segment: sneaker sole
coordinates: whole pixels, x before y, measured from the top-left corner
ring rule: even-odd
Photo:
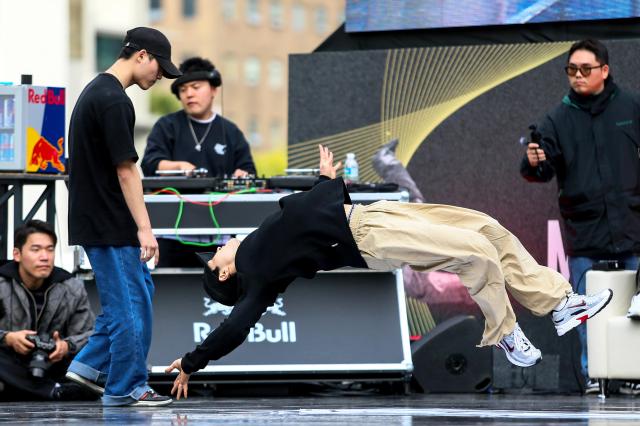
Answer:
[[[600,391],[599,387],[595,388],[589,388],[585,389],[584,394],[585,395],[599,394],[600,392]]]
[[[557,327],[556,328],[558,336],[562,336],[574,328],[583,323],[587,320],[593,317],[598,314],[601,310],[605,308],[612,299],[613,293],[611,289],[608,289],[609,295],[607,299],[602,301],[598,304],[594,306],[590,309],[586,311],[586,313],[582,314],[581,318],[587,315],[587,318],[583,321],[576,318],[572,318],[563,324]]]
[[[97,394],[101,396],[104,394],[104,388],[101,387],[87,379],[73,372],[67,372],[65,375],[66,378],[76,383]]]
[[[504,348],[499,344],[495,345],[502,350],[505,354],[506,357],[509,362],[517,366],[526,368],[527,367],[531,367],[537,364],[542,360],[542,356],[541,356],[535,360],[535,362],[528,364],[523,363],[510,356],[510,352]]]
[[[174,401],[171,399],[164,401],[137,401],[131,404],[127,405],[129,407],[160,407],[169,405]]]

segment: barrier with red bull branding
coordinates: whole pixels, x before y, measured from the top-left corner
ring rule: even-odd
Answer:
[[[65,88],[24,85],[0,87],[0,170],[15,171],[24,171],[32,173],[66,173],[65,142]]]

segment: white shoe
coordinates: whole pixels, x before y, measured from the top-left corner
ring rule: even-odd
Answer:
[[[634,382],[624,382],[619,389],[620,394],[631,395],[640,395],[640,383]]]
[[[569,294],[552,312],[552,318],[557,331],[558,336],[561,336],[594,316],[599,312],[608,304],[612,297],[613,293],[611,289],[605,289],[594,295],[590,295],[586,296],[573,293]]]
[[[542,358],[540,350],[534,347],[524,334],[517,322],[512,333],[502,338],[496,346],[504,350],[508,360],[513,364],[522,367],[527,367],[532,366],[539,362]]]
[[[585,395],[592,394],[596,394],[600,392],[600,388],[599,381],[596,379],[589,378],[586,382],[585,385],[584,393]]]
[[[635,320],[640,320],[640,293],[635,295],[632,299],[627,315],[627,317],[632,319]]]

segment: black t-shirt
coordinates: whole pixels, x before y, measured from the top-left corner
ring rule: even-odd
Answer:
[[[133,135],[135,116],[133,105],[118,80],[111,74],[104,73],[99,75],[86,86],[75,105],[71,118],[69,132],[69,243],[75,245],[86,245],[139,246],[137,235],[137,227],[125,201],[118,179],[116,166],[127,160],[137,161],[138,157],[135,149]]]
[[[31,306],[33,310],[35,307],[35,314],[32,319],[33,322],[31,330],[37,330],[37,318],[39,318],[42,313],[46,300],[46,291],[52,286],[52,281],[48,277],[41,286],[40,288],[33,290],[29,289],[23,284],[31,294],[35,302],[35,306]],[[29,297],[29,303],[32,304],[33,303]]]
[[[209,123],[200,123],[190,119],[182,109],[181,111],[161,117],[154,126],[148,138],[146,147],[141,166],[145,176],[154,176],[160,160],[181,161],[187,161],[193,164],[198,168],[207,168],[209,176],[216,177],[231,176],[236,169],[241,169],[255,175],[256,171],[250,151],[250,147],[243,134],[234,123],[218,115],[211,124],[210,131],[206,133]],[[196,150],[196,143],[189,127],[189,120],[192,125],[197,139],[201,140],[205,134],[207,135],[203,141],[200,150]]]

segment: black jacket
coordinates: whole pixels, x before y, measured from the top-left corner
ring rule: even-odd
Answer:
[[[188,124],[189,119],[185,111],[181,110],[177,112],[161,117],[153,127],[148,137],[147,144],[143,158],[141,162],[141,167],[145,176],[154,176],[160,160],[187,161],[193,164],[198,168],[205,168],[209,171],[208,176],[215,177],[231,176],[236,169],[241,169],[255,175],[256,171],[250,151],[250,147],[243,134],[235,124],[219,115],[213,120],[211,129],[201,146],[202,150],[197,152],[195,142]],[[206,125],[192,122],[197,137],[201,138],[205,131]]]
[[[206,338],[202,344],[182,358],[182,368],[188,374],[205,367],[210,360],[215,360],[227,354],[241,344],[265,310],[275,302],[278,293],[284,292],[289,284],[298,277],[313,278],[318,270],[330,270],[346,266],[366,268],[366,264],[359,251],[349,228],[343,205],[352,203],[342,178],[332,179],[321,177],[322,181],[309,191],[297,193],[281,198],[279,202],[281,209],[264,220],[260,227],[245,238],[240,245],[236,254],[238,300],[228,318]]]
[[[635,96],[616,87],[610,80],[600,97],[588,99],[572,93],[564,98],[562,104],[546,116],[539,129],[543,137],[542,146],[548,159],[536,168],[530,167],[525,154],[521,166],[521,174],[529,181],[546,182],[557,176],[560,212],[564,220],[569,254],[573,256],[586,256],[595,257],[610,254],[625,254],[640,252],[640,100]]]

